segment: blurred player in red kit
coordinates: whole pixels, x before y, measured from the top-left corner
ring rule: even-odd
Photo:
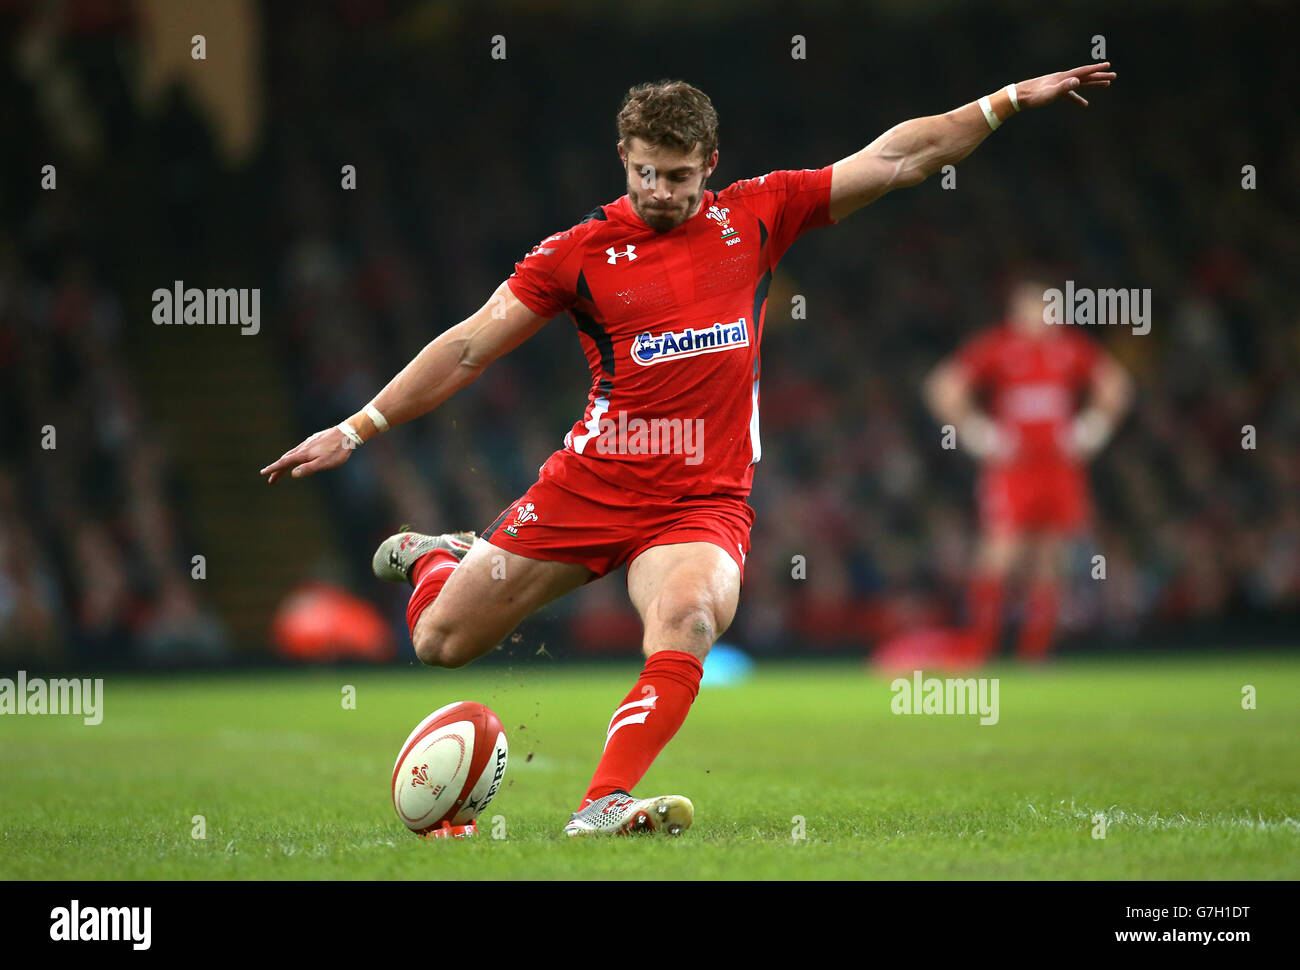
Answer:
[[[1010,288],[1005,320],[975,336],[931,373],[925,387],[927,401],[939,421],[956,429],[956,443],[981,461],[977,497],[981,533],[968,600],[969,628],[953,641],[954,661],[976,666],[997,650],[1001,630],[1005,588],[1012,571],[1022,565],[1028,576],[1026,609],[1016,652],[1023,660],[1042,660],[1050,651],[1056,630],[1065,542],[1088,524],[1091,511],[1086,465],[1108,441],[1129,406],[1133,383],[1121,366],[1078,326],[1045,323],[1047,274],[1028,274],[1017,278]]]
[[[1115,76],[1104,62],[1021,82],[943,114],[905,121],[834,165],[740,180],[716,192],[705,186],[719,163],[717,114],[705,93],[681,81],[638,85],[626,94],[618,116],[618,154],[626,194],[535,246],[479,310],[429,343],[370,403],[341,424],[317,433],[261,471],[269,480],[307,475],[342,464],[365,439],[431,411],[562,311],[572,316],[592,374],[587,409],[540,471],[539,480],[482,533],[399,533],[382,542],[373,559],[376,576],[414,586],[407,617],[417,657],[430,666],[459,667],[492,650],[522,619],[551,600],[627,564],[627,590],[644,626],[642,674],[609,720],[597,769],[565,833],[680,832],[692,823],[694,808],[684,796],[635,797],[629,793],[681,726],[698,692],[705,656],[736,614],[753,513],[746,500],[761,452],[759,432],[760,345],[769,283],[782,254],[804,232],[839,220],[894,189],[918,184],[943,166],[965,159],[995,128],[1021,110],[1069,99],[1086,105],[1080,89],[1106,87]]]

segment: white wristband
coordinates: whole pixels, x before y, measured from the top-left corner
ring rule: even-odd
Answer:
[[[356,430],[345,420],[337,425],[337,429],[341,431],[346,438],[351,442],[354,447],[359,447],[365,442]]]
[[[1005,89],[1009,97],[1011,105],[1017,113],[1020,109],[1015,83],[1008,85]]]
[[[984,96],[979,99],[978,105],[983,112],[987,122],[992,130],[996,130],[1001,123],[992,109],[989,97]]]
[[[363,409],[365,414],[369,417],[376,428],[381,433],[387,431],[389,427],[389,423],[381,412],[371,404],[367,404]]]

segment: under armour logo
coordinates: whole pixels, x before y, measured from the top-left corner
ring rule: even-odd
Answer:
[[[636,245],[629,244],[624,252],[617,252],[615,248],[611,246],[606,251],[608,258],[607,263],[615,266],[617,258],[625,256],[631,261],[635,260],[637,257],[634,251]]]

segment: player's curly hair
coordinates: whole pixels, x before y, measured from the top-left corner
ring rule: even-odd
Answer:
[[[647,82],[632,87],[624,97],[617,118],[619,144],[628,149],[632,137],[640,138],[653,147],[669,147],[689,153],[698,146],[707,160],[718,146],[718,117],[710,99],[702,91],[683,81],[662,80],[657,82]]]

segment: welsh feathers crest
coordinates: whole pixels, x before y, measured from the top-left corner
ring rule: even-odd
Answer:
[[[428,776],[428,764],[412,767],[412,774],[411,787],[424,787],[431,788],[432,792],[435,797],[443,790],[444,785],[431,785]]]

